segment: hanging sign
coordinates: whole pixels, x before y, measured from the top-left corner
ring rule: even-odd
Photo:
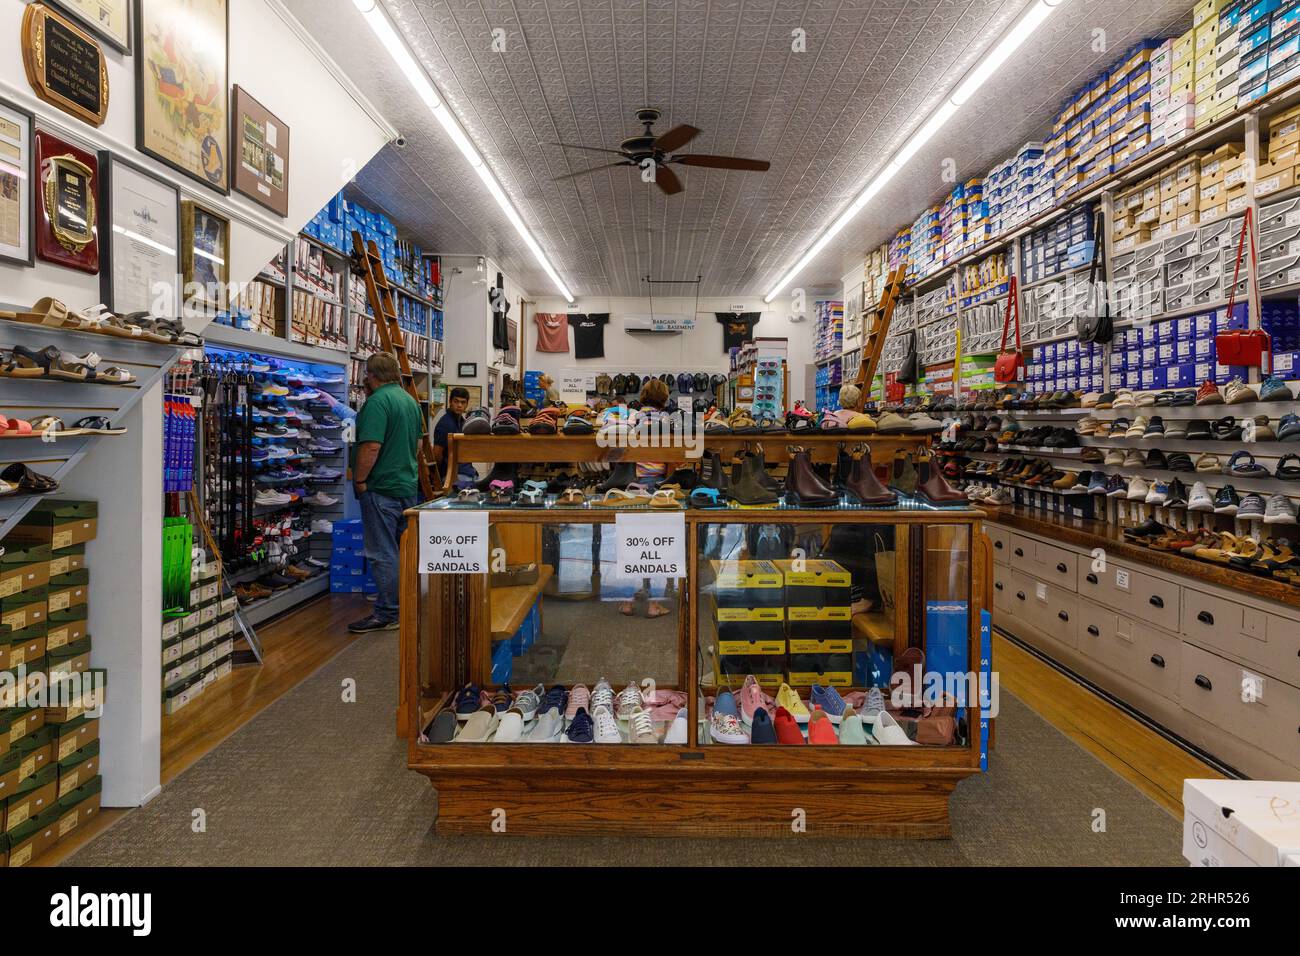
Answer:
[[[481,574],[489,571],[488,546],[488,514],[484,511],[425,510],[419,514],[419,569],[421,574]]]
[[[620,575],[633,577],[685,577],[686,571],[684,512],[669,512],[664,514],[646,513],[620,513],[616,515],[616,556]]]

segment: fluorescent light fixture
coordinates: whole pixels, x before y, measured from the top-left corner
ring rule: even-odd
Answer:
[[[879,171],[798,260],[778,281],[764,297],[764,303],[770,303],[829,243],[947,122],[1000,67],[1064,0],[1036,0],[998,42],[958,84],[950,96],[931,112],[888,163]]]
[[[572,303],[574,298],[457,118],[433,85],[376,0],[353,0],[354,4],[422,101],[483,182],[508,219],[567,302]]]

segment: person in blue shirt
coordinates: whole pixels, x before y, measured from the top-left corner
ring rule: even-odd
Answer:
[[[449,449],[449,436],[462,433],[469,400],[469,392],[464,387],[453,387],[448,394],[448,400],[445,412],[438,420],[435,425],[433,440],[434,457],[439,466],[445,470]],[[458,472],[454,484],[458,488],[471,486],[479,477],[472,464],[462,461],[458,466]]]

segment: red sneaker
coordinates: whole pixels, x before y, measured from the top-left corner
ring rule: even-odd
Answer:
[[[774,722],[778,745],[804,745],[806,742],[798,724],[791,713],[783,707],[777,707]]]
[[[808,743],[814,745],[838,745],[839,740],[828,713],[819,706],[814,706],[808,725]]]
[[[1219,391],[1218,387],[1211,381],[1207,379],[1200,387],[1196,395],[1196,405],[1201,406],[1224,403],[1223,398]]]

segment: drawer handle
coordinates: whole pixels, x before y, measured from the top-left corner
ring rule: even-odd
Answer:
[[[1001,591],[1005,588],[1001,582],[995,582],[995,589]]]
[[[1069,622],[1069,617],[1068,613],[1064,611],[1060,611],[1058,614],[1058,618],[1064,622]]]
[[[1198,621],[1208,626],[1214,626],[1214,617],[1209,611],[1200,611],[1197,616]]]
[[[1097,627],[1093,625],[1089,625],[1087,628],[1087,632],[1092,636],[1096,637],[1100,635],[1100,631]]]
[[[1086,577],[1087,582],[1096,586],[1099,582],[1098,576],[1094,573],[1089,573]]]
[[[1019,591],[1016,595],[1017,598],[1023,601],[1026,600],[1026,596],[1023,591]]]
[[[1003,542],[999,540],[994,542],[994,547],[999,550],[1003,549]]]
[[[1158,667],[1162,668],[1166,667],[1164,658],[1158,654],[1153,654],[1150,659],[1152,664]]]
[[[1212,690],[1212,683],[1207,677],[1198,674],[1195,678],[1196,685],[1207,690]]]
[[[1063,574],[1067,573],[1068,569],[1067,565],[1064,563],[1058,563],[1057,568],[1058,572]]]
[[[1023,549],[1017,548],[1013,553],[1018,557],[1024,557]]]
[[[1154,607],[1163,609],[1165,605],[1163,600],[1164,599],[1157,595],[1150,596],[1149,603]]]

